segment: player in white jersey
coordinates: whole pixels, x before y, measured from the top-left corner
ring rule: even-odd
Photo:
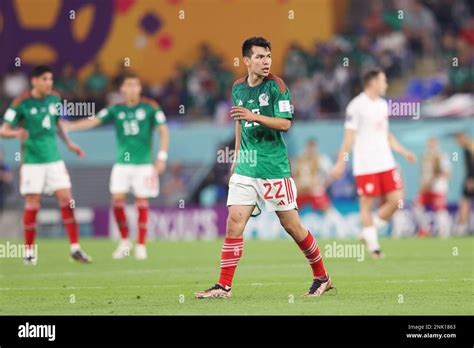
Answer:
[[[421,160],[421,189],[418,197],[415,203],[415,212],[418,222],[419,227],[417,233],[421,237],[432,234],[429,222],[425,213],[428,208],[435,212],[435,226],[439,236],[444,237],[449,236],[450,224],[450,218],[447,209],[447,199],[449,179],[451,172],[451,163],[448,155],[440,149],[437,138],[432,137],[427,140],[427,149]]]
[[[366,244],[370,255],[374,258],[383,257],[378,240],[377,229],[383,228],[398,208],[403,206],[403,185],[391,150],[400,154],[412,163],[416,163],[416,156],[400,144],[395,137],[389,130],[389,113],[387,101],[381,97],[385,95],[388,86],[385,74],[382,70],[374,68],[368,71],[363,78],[364,90],[349,103],[346,110],[345,133],[336,164],[331,174],[333,180],[340,178],[344,173],[350,150],[353,149],[353,171],[356,181],[357,191],[360,198],[360,210],[362,226],[361,238]],[[379,196],[383,202],[376,214],[372,215],[373,202]]]

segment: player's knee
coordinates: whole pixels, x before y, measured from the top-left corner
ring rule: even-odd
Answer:
[[[112,198],[111,203],[113,207],[121,207],[125,206],[125,199],[120,197],[121,198],[113,197]]]
[[[401,207],[403,206],[404,196],[402,191],[399,191],[393,195],[389,201],[391,205],[392,205],[395,207]]]
[[[244,219],[234,214],[229,214],[227,221],[227,237],[233,238],[235,237],[239,237],[242,233],[245,226],[245,224]]]
[[[293,235],[297,234],[302,227],[300,221],[286,220],[280,221],[280,222],[285,231],[291,235]]]

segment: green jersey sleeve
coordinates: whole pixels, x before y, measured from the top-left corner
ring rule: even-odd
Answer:
[[[18,102],[14,101],[8,108],[5,113],[4,116],[4,122],[11,126],[11,127],[15,127],[19,123],[21,122],[24,116],[23,113],[21,106],[21,102]]]
[[[103,124],[110,122],[113,118],[114,113],[113,110],[113,106],[108,107],[104,108],[97,114],[97,116],[98,118],[102,125]]]
[[[271,89],[273,105],[273,112],[275,117],[292,119],[292,114],[293,112],[291,102],[291,94],[287,86],[282,80],[281,83],[274,83],[273,89]]]
[[[154,122],[155,126],[159,126],[166,123],[166,118],[165,114],[159,105],[157,105],[157,106],[153,108],[154,118],[153,116]]]

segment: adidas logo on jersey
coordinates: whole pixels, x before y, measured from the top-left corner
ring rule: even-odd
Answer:
[[[285,205],[285,202],[282,200],[276,205],[280,206]]]

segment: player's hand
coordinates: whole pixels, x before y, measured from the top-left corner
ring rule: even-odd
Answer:
[[[161,175],[166,169],[166,161],[162,160],[157,160],[155,163],[155,170],[157,174],[157,175]]]
[[[16,138],[23,142],[24,140],[28,138],[29,134],[30,133],[26,130],[22,128],[19,128],[16,132]]]
[[[85,155],[84,151],[76,144],[71,142],[68,145],[68,149],[72,152],[76,154],[80,159],[83,159]]]
[[[331,181],[335,181],[340,179],[343,175],[346,169],[346,162],[342,160],[343,161],[337,161],[337,162],[329,174],[329,180]]]
[[[406,151],[406,153],[404,153],[404,157],[411,163],[415,163],[417,162],[417,158],[415,154],[414,153],[410,151]]]
[[[244,120],[250,122],[254,122],[258,120],[258,115],[253,113],[249,110],[243,107],[239,106],[232,106],[231,108],[230,115],[235,121]]]

